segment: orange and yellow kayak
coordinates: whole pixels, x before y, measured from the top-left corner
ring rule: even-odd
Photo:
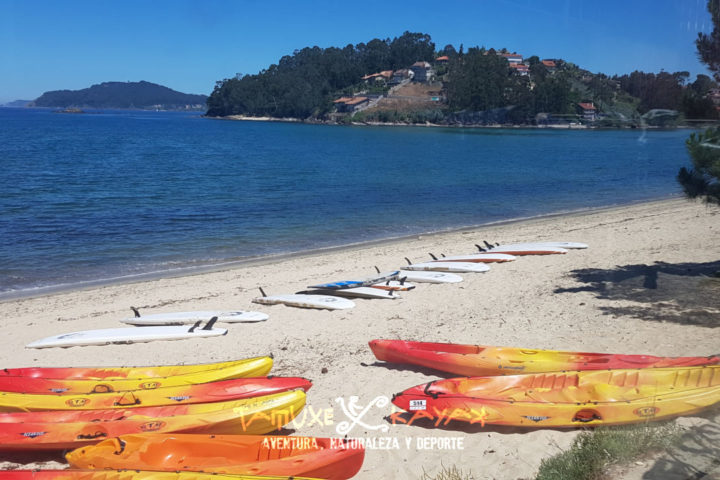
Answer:
[[[0,392],[0,411],[78,410],[103,409],[200,403],[224,401],[271,394],[296,389],[308,390],[312,385],[309,380],[299,377],[258,377],[235,379],[209,383],[103,393],[79,394],[45,394]]]
[[[161,472],[126,470],[99,471],[93,470],[10,470],[8,471],[0,471],[0,480],[314,480],[309,478],[289,477],[240,475],[221,475],[193,472]]]
[[[273,362],[272,357],[259,357],[251,359],[210,365],[206,370],[191,371],[174,375],[149,377],[145,376],[122,378],[111,376],[101,378],[91,374],[99,372],[90,372],[90,378],[74,377],[71,371],[68,378],[45,378],[38,376],[14,376],[0,373],[0,392],[81,394],[114,392],[196,384],[232,379],[264,376],[269,373]],[[36,369],[40,370],[53,370],[47,373],[54,376],[61,373],[54,370],[73,370],[75,369]],[[155,367],[161,369],[166,367]]]
[[[142,435],[129,435],[105,440],[96,445],[80,448],[68,453],[66,458],[72,467],[83,469],[111,469],[126,468],[157,471],[191,471],[227,474],[278,475],[315,477],[332,480],[344,480],[353,477],[361,468],[364,458],[364,448],[360,446],[352,448],[344,439],[305,437],[171,434],[146,434]]]
[[[411,364],[464,376],[515,375],[513,374],[628,368],[660,368],[710,365],[720,363],[720,356],[696,357],[661,357],[645,355],[633,355],[575,352],[528,349],[505,347],[391,340],[372,340],[368,344],[378,360],[396,363]]]
[[[272,366],[272,357],[265,356],[234,361],[201,364],[134,367],[38,367],[8,368],[0,370],[0,377],[22,377],[26,378],[99,380],[108,379],[147,379],[161,377],[172,377],[198,374],[207,375],[214,371],[231,369],[234,373],[233,378],[264,376],[268,374]]]
[[[99,442],[110,437],[140,433],[185,432],[215,434],[242,434],[257,435],[279,430],[301,412],[305,405],[306,397],[304,390],[296,390],[276,394],[223,402],[107,410],[49,411],[0,414],[0,450],[55,450],[70,449]]]
[[[395,415],[394,419],[403,423],[411,423],[421,418],[434,418],[439,423],[455,420],[471,423],[539,427],[573,427],[585,425],[615,425],[661,419],[693,413],[720,401],[720,366],[590,371],[486,377],[457,378],[435,381],[414,387],[394,396],[393,404],[413,414],[410,419]]]

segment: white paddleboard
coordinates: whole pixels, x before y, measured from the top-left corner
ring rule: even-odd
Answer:
[[[507,244],[501,245],[506,247],[525,246],[553,247],[561,248],[566,249],[585,249],[589,247],[589,245],[584,243],[576,242],[527,242],[523,243],[519,243]]]
[[[478,253],[476,254],[460,255],[446,256],[434,258],[434,261],[447,262],[459,262],[482,263],[488,263],[514,261],[516,257],[512,255],[500,253]]]
[[[132,308],[136,313],[135,317],[127,318],[120,320],[123,323],[140,326],[153,325],[176,325],[193,324],[198,321],[207,321],[216,316],[218,322],[233,323],[251,323],[265,321],[270,317],[267,314],[259,312],[247,311],[199,311],[177,312],[160,313],[147,315],[140,315],[136,308]]]
[[[283,304],[289,306],[304,308],[326,309],[330,310],[349,309],[354,307],[355,303],[350,300],[336,296],[324,295],[298,294],[286,294],[282,295],[276,295],[259,297],[252,300],[255,303],[269,305]]]
[[[398,294],[393,291],[386,290],[369,287],[357,287],[353,288],[333,289],[318,289],[317,294],[331,294],[335,296],[354,298],[377,299],[395,299],[400,298]],[[298,293],[314,295],[315,291],[305,291]]]
[[[398,291],[408,291],[417,287],[410,282],[393,280],[386,282],[372,285],[372,288],[385,290]]]
[[[397,279],[400,271],[392,271],[394,272],[379,273],[375,276],[359,280],[350,280],[340,281],[308,286],[308,288],[329,289],[343,289],[361,287],[368,287],[374,284]]]
[[[164,340],[175,340],[226,335],[227,329],[210,327],[210,329],[204,330],[202,325],[190,327],[183,326],[130,327],[109,329],[90,330],[74,332],[45,338],[28,344],[26,348],[40,348],[102,345],[118,343],[137,343]]]
[[[462,277],[453,273],[432,271],[415,271],[401,270],[401,275],[410,281],[420,283],[432,283],[436,284],[445,283],[458,283],[463,281]]]
[[[430,261],[432,262],[417,263],[401,267],[406,270],[423,271],[459,272],[467,272],[480,273],[489,271],[490,267],[483,263],[460,262],[446,261],[448,262],[438,261]]]
[[[488,248],[487,253],[504,253],[517,256],[524,255],[539,255],[560,254],[564,254],[569,251],[563,248],[547,246],[548,247],[530,244],[528,245],[505,245],[495,246],[491,249]],[[485,248],[484,246],[479,248]]]

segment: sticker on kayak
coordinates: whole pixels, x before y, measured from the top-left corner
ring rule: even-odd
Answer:
[[[426,400],[422,399],[424,400],[410,400],[409,405],[409,410],[411,411],[426,410]]]
[[[159,421],[155,421],[147,422],[143,424],[139,427],[141,431],[146,432],[153,432],[159,430],[164,427],[167,423],[157,420]]]
[[[659,410],[659,408],[651,406],[649,407],[644,407],[636,409],[634,412],[637,416],[645,418],[654,417]]]

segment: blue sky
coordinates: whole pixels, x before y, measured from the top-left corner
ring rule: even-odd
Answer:
[[[593,72],[621,74],[639,70],[650,72],[687,70],[694,76],[708,71],[698,60],[693,42],[699,32],[710,32],[712,27],[705,0],[503,0],[387,1],[365,0],[361,2],[282,0],[0,0],[0,103],[18,99],[35,99],[47,90],[84,88],[104,81],[150,81],[187,93],[210,94],[216,81],[239,73],[252,74],[278,61],[281,57],[306,46],[343,46],[380,38],[397,37],[405,31],[429,33],[438,49],[448,44],[502,48],[544,58],[563,58]]]

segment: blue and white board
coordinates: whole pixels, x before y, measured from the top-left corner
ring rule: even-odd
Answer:
[[[398,271],[394,271],[359,280],[347,280],[308,286],[308,288],[327,289],[341,289],[361,287],[368,287],[372,285],[393,280],[397,280],[400,272]]]

